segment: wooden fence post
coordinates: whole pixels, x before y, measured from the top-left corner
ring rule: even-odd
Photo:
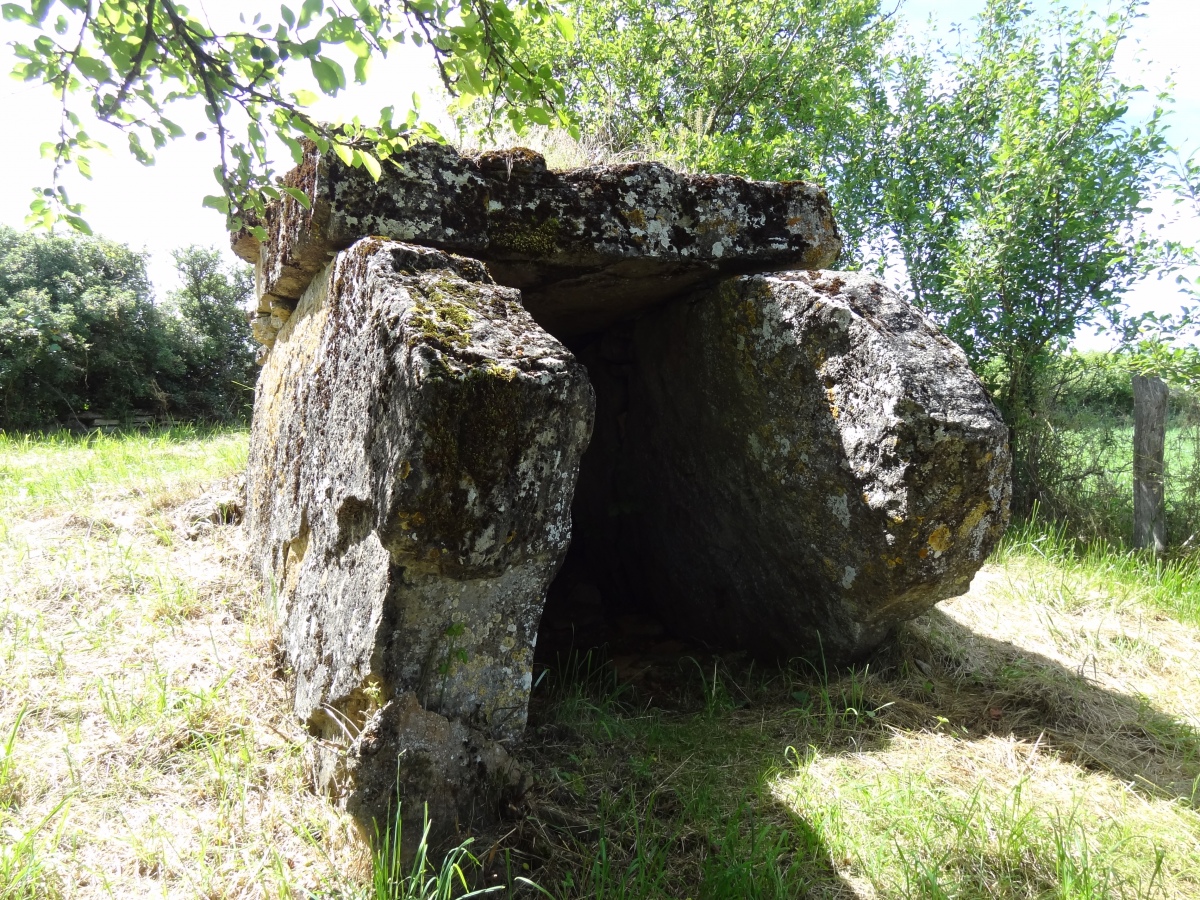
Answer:
[[[1157,555],[1166,550],[1164,472],[1165,430],[1169,391],[1165,382],[1156,377],[1136,375],[1132,377],[1134,404],[1134,528],[1133,543],[1135,548],[1152,548]]]

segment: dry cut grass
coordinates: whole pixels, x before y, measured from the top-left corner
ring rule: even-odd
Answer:
[[[2,463],[9,474],[0,490],[5,528],[0,531],[0,845],[0,897],[308,897],[360,885],[366,861],[347,821],[307,789],[302,766],[303,733],[292,723],[256,581],[247,567],[241,527],[207,523],[197,526],[178,514],[183,505],[244,466],[246,435],[242,433],[185,434],[9,443]]]
[[[644,635],[560,657],[536,678],[529,732],[519,753],[538,781],[505,826],[475,843],[489,883],[542,897],[518,879],[529,875],[556,898],[1088,898],[1200,898],[1200,606],[1193,568],[1159,566],[1128,556],[1077,553],[1033,531],[1018,534],[963,596],[913,623],[867,667],[830,672],[817,659],[766,670],[743,659]],[[238,525],[195,523],[193,500],[218,494],[245,464],[245,434],[177,432],[121,438],[0,440],[0,897],[362,897],[371,862],[348,820],[308,789],[303,766],[305,735],[293,721],[267,618]]]

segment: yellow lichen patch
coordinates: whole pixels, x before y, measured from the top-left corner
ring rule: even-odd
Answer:
[[[422,526],[426,520],[424,515],[418,511],[414,511],[409,513],[402,512],[397,514],[397,523],[401,530],[407,531]]]
[[[407,480],[412,470],[411,463],[407,460],[403,460],[399,468],[398,473],[401,480]]]
[[[448,278],[439,281],[416,299],[408,324],[426,338],[465,348],[471,341],[470,329],[476,317],[465,301],[473,299],[460,281]]]
[[[840,411],[837,404],[835,392],[832,388],[827,388],[826,393],[827,401],[831,416],[835,419],[839,418]]]
[[[751,329],[757,329],[760,325],[757,306],[752,299],[747,299],[742,305],[744,315]]]
[[[987,501],[982,501],[971,510],[960,525],[958,529],[958,540],[967,540],[972,531],[976,528],[985,515],[987,514],[991,507]]]
[[[514,367],[492,362],[487,368],[487,373],[493,377],[502,379],[506,381],[511,381],[519,375],[519,370]]]
[[[953,543],[953,540],[950,529],[944,525],[940,525],[931,533],[928,539],[928,546],[936,553],[942,553],[949,549]]]
[[[644,229],[646,224],[646,219],[644,214],[639,208],[634,208],[626,211],[622,211],[624,216],[631,225],[636,228]]]

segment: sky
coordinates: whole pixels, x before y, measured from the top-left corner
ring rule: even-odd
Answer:
[[[150,253],[150,273],[160,297],[176,285],[170,250],[192,244],[227,248],[223,216],[200,205],[204,195],[218,193],[212,170],[217,161],[215,140],[179,139],[160,152],[155,167],[142,167],[124,151],[121,137],[97,125],[94,135],[113,144],[112,154],[92,153],[94,180],[70,177],[65,180],[72,199],[85,203],[86,216],[96,233]],[[1149,0],[1120,61],[1121,76],[1155,89],[1173,80],[1172,142],[1186,155],[1200,149],[1200,53],[1196,52],[1195,35],[1200,25],[1200,0]],[[3,78],[0,82],[0,121],[8,126],[0,152],[4,175],[0,182],[0,224],[22,228],[34,187],[51,183],[52,163],[40,157],[40,143],[54,139],[58,124],[58,104],[46,87]],[[374,117],[381,107],[392,104],[405,109],[413,91],[420,93],[427,113],[441,102],[430,60],[415,48],[404,48],[373,68],[370,83],[321,102],[314,111],[320,118]],[[966,22],[983,8],[983,0],[905,0],[900,15],[908,31],[919,38],[929,33],[928,20],[932,18],[943,35],[952,22]],[[1181,298],[1173,282],[1149,279],[1128,297],[1132,309],[1168,311],[1178,307]],[[1160,199],[1152,217],[1171,237],[1200,244],[1200,219],[1180,216],[1170,202]],[[0,70],[10,71],[14,60],[8,45],[16,39],[28,39],[21,25],[0,22]],[[247,8],[231,0],[204,0],[193,7],[205,10],[216,22]],[[182,122],[191,134],[206,127],[197,108],[191,120]],[[1131,108],[1131,116],[1145,115],[1152,102],[1149,98]],[[1104,4],[1067,0],[1070,7],[1106,8]],[[1081,346],[1100,345],[1095,338],[1080,336]]]

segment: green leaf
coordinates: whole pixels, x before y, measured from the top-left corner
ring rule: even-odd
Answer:
[[[334,142],[332,148],[342,162],[349,166],[354,166],[355,154],[351,148],[343,144]]]
[[[320,15],[324,8],[323,0],[305,0],[302,6],[298,24],[302,28],[306,27],[316,16]]]
[[[553,23],[556,29],[563,38],[570,42],[574,42],[576,34],[574,25],[568,17],[561,13],[555,13],[553,16]]]
[[[281,5],[280,12],[282,18],[289,28],[294,28],[296,23],[296,18],[294,13],[291,8],[285,5]]]
[[[203,198],[202,203],[203,207],[211,208],[227,215],[229,208],[228,199],[223,195],[208,195]]]
[[[101,60],[90,57],[80,56],[75,61],[75,66],[84,76],[95,81],[108,82],[111,78],[111,71],[108,65]]]
[[[550,115],[543,107],[529,107],[526,111],[527,118],[536,124],[544,126],[549,126],[552,120]]]
[[[470,57],[460,59],[463,75],[468,85],[470,94],[482,96],[485,92],[485,86],[479,71],[474,62]]]
[[[364,56],[357,59],[354,67],[355,81],[360,84],[364,84],[368,81],[371,63],[371,58],[368,56]]]
[[[93,234],[91,227],[84,219],[76,215],[64,213],[61,218],[69,224],[72,229],[89,236]]]
[[[346,86],[345,74],[340,65],[335,61],[326,57],[316,57],[310,60],[311,69],[322,91],[328,95],[332,96]]]
[[[282,186],[281,191],[291,197],[305,209],[307,210],[311,209],[311,200],[307,193],[300,189],[293,187]]]
[[[315,93],[305,89],[294,91],[293,96],[296,105],[303,107],[311,106],[318,102],[319,96]]]
[[[378,160],[369,152],[359,150],[354,153],[370,175],[373,181],[378,182],[381,176],[381,166]]]
[[[11,3],[5,3],[0,9],[5,21],[18,21],[31,26],[37,22],[32,15],[19,4]]]

